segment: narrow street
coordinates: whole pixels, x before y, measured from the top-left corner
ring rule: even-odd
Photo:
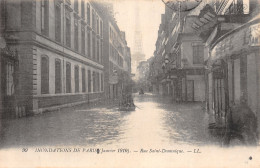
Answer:
[[[137,107],[135,111],[128,112],[126,111],[118,111],[116,107],[107,108],[105,107],[92,108],[90,109],[85,105],[60,110],[60,111],[51,112],[36,116],[3,121],[2,126],[0,144],[1,148],[11,147],[38,146],[71,145],[92,146],[105,146],[109,145],[129,147],[133,146],[138,147],[150,147],[176,145],[193,145],[198,146],[207,144],[210,145],[220,145],[219,141],[210,136],[208,132],[208,118],[200,103],[190,103],[178,104],[172,103],[171,99],[148,93],[144,95],[134,95],[134,100]]]

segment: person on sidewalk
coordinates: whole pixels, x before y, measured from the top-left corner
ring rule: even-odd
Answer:
[[[257,124],[257,118],[256,116],[247,104],[245,99],[241,99],[241,100],[240,104],[234,104],[232,101],[231,105],[232,104],[230,108],[227,113],[226,120],[227,125],[226,128],[226,132],[224,138],[224,143],[225,145],[229,145],[232,140],[237,139],[241,142],[246,145],[257,145],[258,141]]]

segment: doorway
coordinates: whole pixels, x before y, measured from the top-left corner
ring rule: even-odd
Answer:
[[[15,64],[13,60],[5,58],[5,59],[2,60],[1,71],[2,72],[1,87],[2,99],[3,113],[2,117],[5,118],[11,118],[15,117],[15,83],[14,66]]]
[[[187,80],[187,101],[194,101],[194,81],[192,80]]]

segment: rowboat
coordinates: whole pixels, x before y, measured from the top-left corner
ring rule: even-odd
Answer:
[[[137,107],[133,106],[125,106],[127,107],[123,106],[121,107],[119,107],[119,111],[135,111],[135,108]]]

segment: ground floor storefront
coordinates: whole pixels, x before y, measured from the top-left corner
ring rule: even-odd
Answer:
[[[194,69],[190,68],[192,69],[180,70],[171,72],[167,77],[167,78],[163,79],[159,82],[155,83],[153,83],[153,87],[154,93],[161,94],[159,95],[171,96],[173,101],[180,102],[204,102],[205,100],[205,92],[204,71],[202,68],[198,69]]]
[[[239,118],[242,122],[246,122],[248,120],[248,116],[253,116],[258,119],[258,125],[260,124],[259,120],[260,116],[259,112],[260,96],[260,73],[259,68],[260,66],[259,41],[253,32],[260,26],[256,20],[248,23],[236,30],[233,30],[217,42],[211,50],[211,56],[208,62],[208,70],[205,75],[206,83],[206,93],[207,107],[211,115],[214,116],[211,121],[223,126],[227,126],[228,116],[232,113],[232,119]],[[233,112],[231,108],[242,106],[248,108],[251,114],[243,114],[239,111]],[[226,46],[227,50],[223,49],[223,43],[228,40],[232,41],[231,46]]]

